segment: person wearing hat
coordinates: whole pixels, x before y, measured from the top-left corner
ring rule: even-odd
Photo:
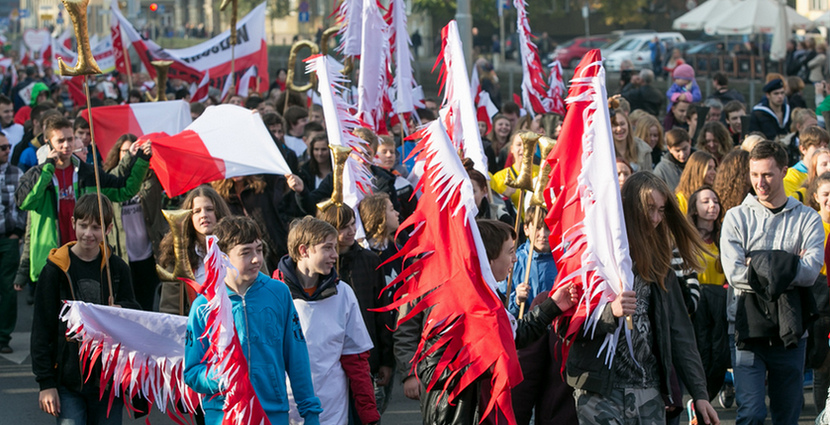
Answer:
[[[668,103],[667,112],[670,110],[672,105],[678,101],[678,99],[683,100],[691,104],[700,102],[702,98],[699,86],[696,82],[694,69],[689,64],[681,64],[676,67],[671,75],[674,81],[666,93]]]
[[[32,87],[30,94],[30,101],[28,105],[22,107],[15,112],[14,122],[22,125],[30,119],[32,108],[40,104],[49,99],[50,91],[46,84],[42,82],[35,82]]]
[[[784,83],[782,79],[777,78],[768,82],[762,89],[766,95],[758,104],[754,106],[750,118],[748,132],[758,131],[764,134],[767,140],[775,140],[778,136],[782,136],[788,133],[790,122],[790,108],[786,99]]]

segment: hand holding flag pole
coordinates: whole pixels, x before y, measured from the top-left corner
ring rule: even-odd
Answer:
[[[519,203],[516,207],[517,211],[514,227],[514,231],[518,234],[520,225],[522,221],[522,213],[524,202],[525,191],[532,191],[533,187],[532,174],[533,158],[540,135],[529,131],[523,131],[517,134],[521,139],[523,144],[522,149],[523,154],[518,175],[514,178],[510,173],[504,183],[508,186],[519,190]],[[512,288],[512,283],[513,269],[511,268],[508,275],[507,281],[505,306],[508,304]]]
[[[98,158],[98,153],[95,140],[91,108],[89,84],[89,76],[102,73],[95,60],[91,50],[88,31],[87,8],[90,0],[61,0],[72,22],[78,46],[78,60],[75,68],[70,68],[59,58],[59,66],[60,74],[64,76],[75,76],[84,75],[86,100],[89,119],[91,142],[94,167],[94,173],[99,211],[99,218],[101,223],[105,223],[103,211]],[[109,291],[108,304],[113,307],[114,301],[111,271],[109,265],[109,256],[103,253],[106,264],[108,289]]]

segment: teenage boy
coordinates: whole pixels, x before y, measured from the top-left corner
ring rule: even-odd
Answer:
[[[741,144],[742,124],[741,117],[746,116],[746,108],[742,102],[734,100],[724,104],[724,116],[730,135],[735,146],[737,146]]]
[[[44,137],[51,149],[44,163],[30,168],[23,176],[15,193],[16,202],[22,210],[30,211],[30,224],[29,272],[32,282],[36,281],[51,250],[76,239],[70,220],[77,196],[94,191],[96,186],[93,167],[72,154],[78,149],[71,122],[61,117],[46,119]],[[101,170],[99,174],[102,193],[115,202],[127,201],[137,194],[149,168],[150,144],[146,142],[138,152],[127,177],[116,177]]]
[[[513,266],[512,287],[507,310],[515,317],[519,317],[520,304],[527,302],[523,312],[529,311],[530,302],[534,300],[537,295],[543,292],[549,292],[554,284],[557,274],[556,264],[551,252],[549,240],[550,230],[543,220],[547,213],[546,209],[539,207],[529,207],[525,215],[524,231],[528,238],[516,251],[517,260]],[[535,233],[535,240],[531,242],[529,238],[533,229],[532,221],[537,209],[540,218]],[[533,256],[530,268],[529,283],[524,284],[527,267],[527,259],[529,254]],[[503,288],[499,288],[503,294],[506,290],[506,282]],[[529,251],[532,245],[532,252]]]
[[[758,104],[754,106],[750,116],[749,127],[748,132],[758,131],[764,134],[767,140],[775,140],[780,136],[786,135],[789,129],[790,119],[790,107],[787,101],[783,79],[777,78],[766,84],[763,88],[765,95]]]
[[[308,159],[307,145],[303,140],[304,131],[305,127],[308,122],[308,111],[304,108],[296,106],[290,106],[285,112],[284,116],[287,126],[284,138],[285,144],[294,151],[299,161],[303,162]]]
[[[316,393],[322,404],[323,412],[320,416],[320,423],[324,425],[341,425],[349,422],[349,397],[350,393],[361,424],[377,423],[380,419],[376,404],[368,360],[373,345],[365,324],[354,292],[349,285],[341,282],[334,268],[338,258],[338,232],[334,227],[324,221],[307,216],[293,222],[289,231],[287,246],[289,254],[283,257],[275,274],[289,289],[308,343],[312,379]],[[301,398],[289,392],[292,407],[291,420],[299,420],[296,406],[302,406]]]
[[[668,150],[654,169],[654,174],[661,178],[673,192],[677,186],[686,163],[692,152],[691,142],[691,138],[686,130],[676,128],[669,131],[665,134],[665,140]]]
[[[224,281],[232,306],[235,327],[245,356],[249,364],[249,376],[256,395],[272,424],[287,424],[289,419],[289,402],[284,396],[286,389],[286,372],[291,381],[291,387],[299,402],[300,413],[308,425],[319,424],[318,416],[322,411],[319,398],[315,397],[311,378],[307,345],[290,294],[285,286],[260,272],[263,262],[262,234],[256,222],[248,217],[230,216],[222,219],[217,225],[214,233],[219,249],[226,254],[230,263]],[[188,319],[188,337],[185,349],[185,382],[195,391],[203,395],[203,406],[206,424],[222,424],[224,415],[223,408],[225,400],[218,382],[210,378],[204,358],[209,342],[201,337],[205,329],[204,307],[208,300],[201,294],[193,303]]]
[[[24,126],[13,121],[14,117],[13,101],[4,95],[0,94],[0,129],[5,133],[12,148],[22,140],[24,133]]]
[[[112,408],[108,409],[109,389],[100,388],[100,363],[92,367],[91,376],[82,376],[78,342],[66,339],[66,326],[58,317],[64,301],[70,300],[105,305],[112,303],[116,306],[136,309],[140,308],[134,298],[129,268],[123,260],[112,254],[104,239],[112,227],[113,209],[109,199],[102,195],[103,225],[96,195],[87,193],[78,200],[71,217],[71,224],[77,236],[77,242],[70,242],[50,253],[36,286],[31,338],[32,369],[40,388],[39,399],[40,409],[56,417],[59,424],[122,424],[123,401],[119,394],[112,400]],[[109,290],[108,275],[112,280],[112,295]]]

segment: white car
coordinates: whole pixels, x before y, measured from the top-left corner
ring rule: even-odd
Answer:
[[[685,42],[685,38],[682,34],[675,32],[666,32],[664,33],[636,34],[624,37],[619,40],[610,46],[607,53],[603,50],[604,64],[605,68],[609,71],[616,72],[620,71],[621,64],[625,60],[631,60],[635,69],[651,68],[651,51],[648,45],[656,35],[664,45],[667,46],[667,54],[670,54],[670,47],[679,43]]]

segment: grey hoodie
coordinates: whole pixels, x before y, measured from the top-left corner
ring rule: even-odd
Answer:
[[[742,291],[751,291],[748,281],[747,253],[759,250],[782,250],[801,257],[796,277],[791,286],[810,287],[814,284],[824,262],[824,231],[820,216],[812,209],[790,196],[782,212],[774,214],[759,202],[755,196],[747,195],[742,204],[727,211],[721,231],[720,248],[721,261],[729,286],[729,293],[727,299],[727,315],[730,333],[734,333],[734,324],[737,305],[736,298]]]

